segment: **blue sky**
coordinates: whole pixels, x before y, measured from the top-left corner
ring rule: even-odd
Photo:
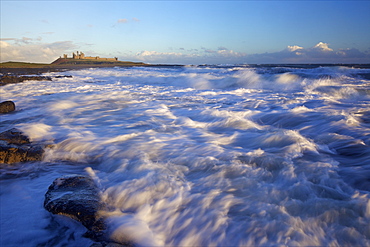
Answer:
[[[370,63],[370,1],[219,1],[62,1],[17,1],[1,0],[1,61],[51,62],[66,52],[70,55],[74,51],[83,51],[86,55],[106,57],[118,56],[119,60],[141,61],[151,63],[179,63],[184,64],[223,63]]]

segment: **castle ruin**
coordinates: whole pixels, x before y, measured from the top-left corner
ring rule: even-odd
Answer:
[[[86,55],[82,52],[77,51],[77,53],[73,53],[72,56],[72,58],[69,58],[67,54],[63,54],[63,58],[66,59],[70,59],[87,60],[105,61],[118,61],[118,59],[117,57],[111,58],[101,58],[98,56],[94,57],[88,56],[84,56]]]

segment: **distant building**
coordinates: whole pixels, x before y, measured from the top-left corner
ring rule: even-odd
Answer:
[[[82,52],[77,51],[76,55],[75,53],[72,54],[72,58],[69,58],[67,54],[63,54],[63,58],[66,59],[73,59],[90,60],[107,61],[118,61],[118,59],[117,57],[111,58],[101,58],[98,56],[94,57],[88,56],[88,57]]]

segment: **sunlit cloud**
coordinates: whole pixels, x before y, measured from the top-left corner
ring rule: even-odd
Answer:
[[[295,45],[291,46],[287,46],[287,50],[291,51],[289,52],[294,52],[295,51],[304,49],[305,48]]]
[[[321,42],[320,42],[314,46],[313,49],[315,49],[325,52],[329,52],[334,50],[330,48],[329,49],[329,44]]]
[[[24,39],[2,39],[0,42],[1,55],[0,60],[2,62],[11,61],[32,62],[45,63],[49,63],[53,61],[67,51],[70,51],[78,47],[71,41],[64,41],[49,43],[45,43],[37,42],[32,39]]]
[[[334,49],[330,48],[328,43],[320,42],[313,46],[314,47],[306,48],[297,45],[287,46],[287,48],[281,51],[277,52],[256,54],[252,54],[244,58],[249,62],[247,63],[369,63],[370,59],[370,52],[362,52],[356,49],[350,48],[346,48],[335,51]]]

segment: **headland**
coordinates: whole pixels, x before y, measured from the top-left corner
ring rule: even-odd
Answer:
[[[82,52],[72,53],[72,57],[69,57],[65,54],[49,64],[41,63],[14,62],[8,62],[0,63],[0,73],[4,75],[9,74],[13,74],[17,75],[24,74],[40,74],[48,72],[64,71],[69,70],[86,68],[119,67],[147,66],[152,66],[141,62],[119,61],[117,57],[113,58],[101,58],[98,56],[93,57],[91,56],[87,56]]]

